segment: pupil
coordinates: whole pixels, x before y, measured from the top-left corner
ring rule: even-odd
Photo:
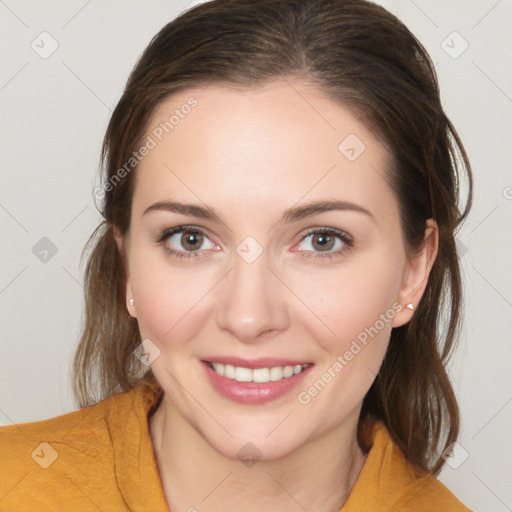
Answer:
[[[316,241],[314,238],[314,242],[319,246],[314,248],[326,249],[330,249],[332,246],[333,238],[330,236],[325,234],[321,234],[316,237]]]
[[[193,250],[202,244],[200,243],[202,237],[200,234],[196,233],[189,232],[188,234],[184,234],[182,238],[182,243],[185,248]]]

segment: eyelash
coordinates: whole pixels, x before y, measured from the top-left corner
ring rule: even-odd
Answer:
[[[318,258],[328,259],[329,260],[335,258],[340,257],[351,250],[353,246],[353,239],[349,234],[343,231],[332,228],[319,228],[317,229],[312,229],[300,237],[300,242],[304,241],[308,236],[316,234],[324,234],[336,237],[344,244],[342,248],[332,252],[313,251],[315,252],[307,251],[297,251],[299,252],[310,253],[301,256],[315,259]]]
[[[313,229],[301,236],[299,242],[303,241],[309,236],[313,234],[325,234],[337,237],[343,242],[344,246],[336,251],[332,252],[326,252],[318,251],[314,252],[301,250],[296,252],[311,253],[300,257],[330,259],[338,257],[351,250],[353,246],[353,242],[352,237],[343,231],[332,228],[320,228]],[[192,226],[181,225],[164,231],[156,238],[155,242],[163,245],[166,240],[176,233],[185,232],[196,234],[200,234],[208,238],[206,234],[202,229]],[[174,249],[164,246],[169,255],[187,259],[194,258],[199,258],[199,251],[189,252],[178,251]]]

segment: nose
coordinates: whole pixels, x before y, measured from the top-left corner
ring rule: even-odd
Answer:
[[[234,257],[232,270],[226,275],[220,294],[216,315],[217,323],[220,329],[228,332],[239,341],[245,343],[254,343],[271,334],[275,335],[286,329],[289,324],[289,312],[283,285],[269,268],[266,253],[264,252],[254,262],[248,263],[236,253]]]

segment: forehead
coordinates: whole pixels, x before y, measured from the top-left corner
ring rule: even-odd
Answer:
[[[256,88],[247,88],[213,85],[182,90],[163,101],[155,110],[146,130],[146,141],[151,140],[152,148],[138,165],[136,195],[158,200],[184,194],[190,199],[219,197],[225,200],[245,202],[255,200],[295,203],[306,195],[309,201],[321,196],[340,197],[365,203],[380,202],[385,210],[394,199],[385,178],[390,161],[388,152],[358,117],[345,106],[328,98],[313,84],[301,81],[281,80]]]

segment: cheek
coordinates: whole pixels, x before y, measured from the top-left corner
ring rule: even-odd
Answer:
[[[353,266],[323,273],[316,272],[314,278],[306,279],[296,279],[294,284],[299,296],[307,298],[305,302],[312,314],[302,317],[308,319],[309,328],[314,331],[314,337],[328,354],[342,353],[349,348],[353,340],[359,340],[362,344],[370,339],[387,340],[391,331],[391,323],[400,306],[395,302],[400,286],[400,267],[380,264]]]
[[[297,399],[300,404],[307,406],[311,404],[319,410],[330,410],[329,416],[324,425],[333,425],[340,421],[347,413],[360,405],[378,372],[386,353],[392,326],[392,320],[401,308],[395,301],[397,297],[399,273],[391,267],[385,269],[381,266],[373,271],[364,265],[360,270],[353,268],[346,272],[342,270],[337,274],[327,273],[323,279],[318,273],[314,280],[303,282],[304,286],[301,291],[305,297],[309,297],[308,304],[320,321],[311,314],[306,326],[323,354],[317,372],[298,390]]]
[[[208,293],[212,286],[209,277],[203,272],[199,273],[191,268],[183,268],[173,267],[167,260],[166,252],[162,249],[162,254],[145,257],[136,254],[132,255],[132,264],[130,269],[132,290],[136,300],[137,319],[142,337],[150,339],[160,345],[167,340],[172,340],[173,345],[184,343],[199,333],[204,322],[201,321],[209,304]]]

